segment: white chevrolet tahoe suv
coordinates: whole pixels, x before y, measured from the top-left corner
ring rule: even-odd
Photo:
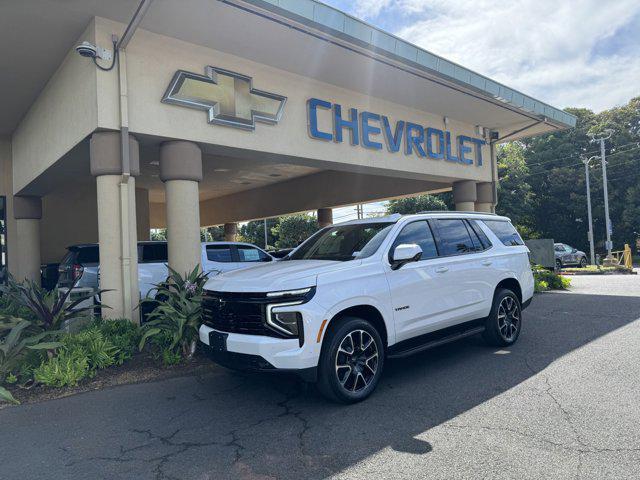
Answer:
[[[534,283],[529,261],[529,251],[508,218],[489,214],[445,212],[422,214],[376,218],[346,222],[322,229],[289,254],[285,260],[213,277],[206,283],[203,302],[203,323],[199,331],[200,340],[215,362],[233,369],[295,372],[308,381],[316,381],[321,392],[331,399],[347,403],[363,400],[377,387],[386,359],[407,356],[444,343],[480,333],[490,345],[508,346],[516,342],[522,327],[522,311],[532,300]]]

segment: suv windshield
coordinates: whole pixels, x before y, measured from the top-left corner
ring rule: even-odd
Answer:
[[[387,222],[367,223],[337,226],[322,230],[311,237],[289,256],[290,260],[322,260],[347,261],[356,258],[365,258],[375,253],[394,224]]]

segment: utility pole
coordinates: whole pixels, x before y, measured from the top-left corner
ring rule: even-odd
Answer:
[[[593,143],[599,142],[601,150],[601,157],[603,181],[604,202],[605,212],[606,240],[606,245],[607,255],[605,261],[610,264],[614,261],[611,254],[612,248],[612,243],[611,239],[612,229],[609,213],[609,211],[607,177],[605,151],[605,140],[610,139],[614,131],[610,129],[606,129],[603,136],[596,138],[595,134],[590,135]]]
[[[592,212],[590,190],[589,167],[592,160],[599,158],[598,156],[593,156],[588,159],[583,159],[583,163],[585,164],[585,170],[586,186],[587,196],[588,218],[588,236],[590,247],[590,261],[591,265],[595,265],[594,241],[593,232]]]
[[[363,205],[359,204],[356,205],[357,211],[357,217],[358,219],[362,219],[364,217],[363,210]]]

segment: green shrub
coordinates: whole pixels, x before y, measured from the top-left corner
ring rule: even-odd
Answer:
[[[61,350],[58,355],[48,360],[35,369],[34,373],[34,377],[36,381],[45,385],[55,387],[76,386],[79,382],[90,374],[90,370],[88,358],[80,348],[73,350]]]
[[[47,351],[52,352],[62,344],[53,340],[62,332],[56,331],[43,331],[36,325],[32,321],[14,317],[8,318],[0,318],[0,385],[4,383],[25,383],[31,379],[31,372],[33,365],[41,360],[42,356],[41,352]],[[9,391],[0,386],[0,399],[6,401],[17,403]]]
[[[17,282],[10,276],[7,285],[0,285],[0,293],[8,304],[25,312],[27,319],[32,319],[35,324],[44,330],[56,330],[77,320],[86,318],[94,309],[94,305],[83,307],[78,306],[89,299],[93,299],[95,295],[100,295],[101,291],[88,293],[80,295],[73,301],[68,301],[72,289],[62,292],[56,288],[49,292],[29,279],[22,282]]]
[[[162,361],[165,366],[177,365],[182,361],[182,357],[180,353],[175,352],[168,348],[162,350],[161,358],[162,356]]]
[[[555,290],[564,290],[569,288],[571,283],[570,278],[564,277],[555,273],[555,272],[539,268],[533,270],[536,291]]]
[[[136,351],[141,337],[140,327],[126,319],[111,319],[107,320],[98,320],[94,322],[94,326],[100,330],[105,338],[111,342],[111,344],[118,348],[114,356],[114,363],[119,366],[131,358]]]
[[[534,286],[534,291],[537,292],[541,292],[546,291],[550,288],[549,287],[547,282],[543,280],[536,280]]]
[[[39,382],[52,387],[75,386],[84,378],[94,376],[96,371],[117,364],[121,364],[135,347],[133,340],[129,339],[125,351],[113,343],[113,338],[121,343],[137,329],[134,325],[133,328],[116,326],[106,322],[96,322],[77,333],[64,335],[61,339],[61,345],[57,356],[48,359],[34,369],[34,379]]]
[[[166,282],[156,285],[154,290],[156,294],[154,299],[148,298],[142,302],[157,305],[148,317],[149,321],[141,327],[142,335],[139,345],[141,351],[148,340],[155,346],[159,347],[164,363],[174,363],[175,356],[169,356],[166,350],[187,360],[191,358],[195,351],[198,330],[201,324],[201,311],[202,291],[207,278],[206,274],[200,272],[197,266],[192,272],[184,277],[171,269],[169,278]]]

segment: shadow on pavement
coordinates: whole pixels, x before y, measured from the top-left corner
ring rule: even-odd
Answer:
[[[190,377],[149,384],[127,386],[0,412],[5,478],[106,478],[192,478],[196,479],[253,478],[322,478],[346,469],[387,448],[415,455],[428,455],[439,447],[415,437],[518,385],[568,353],[639,318],[640,297],[574,295],[565,293],[538,295],[525,314],[525,322],[519,342],[505,353],[486,347],[478,336],[406,359],[389,361],[377,392],[367,401],[350,407],[331,404],[295,379],[276,376],[241,375],[221,370],[217,374],[201,378]],[[16,457],[20,455],[31,457],[27,467]]]

